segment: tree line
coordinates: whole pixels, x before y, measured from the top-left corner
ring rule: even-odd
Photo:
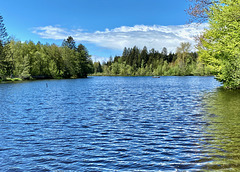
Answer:
[[[189,51],[191,47],[190,43],[182,43],[177,49],[176,53],[168,53],[167,48],[164,47],[161,52],[157,51],[154,49],[148,50],[146,45],[142,50],[135,46],[132,48],[127,48],[125,47],[123,51],[122,56],[116,56],[112,59],[111,57],[107,62],[99,63],[101,62],[94,62],[94,75],[110,75],[133,76],[155,76],[153,75],[162,76],[167,76],[173,75],[177,76],[196,75],[200,76],[211,75],[215,74],[212,68],[202,63],[198,58],[198,53]]]
[[[62,46],[58,46],[54,44],[51,45],[47,44],[41,44],[39,41],[36,45],[33,41],[27,41],[23,43],[19,41],[11,40],[4,45],[1,46],[2,51],[1,56],[1,62],[0,60],[1,67],[0,76],[3,80],[7,77],[18,77],[24,79],[29,79],[36,78],[34,79],[61,78],[83,78],[93,71],[93,64],[89,54],[86,48],[80,43],[76,48],[76,44],[71,36],[66,39],[68,40],[63,40]]]

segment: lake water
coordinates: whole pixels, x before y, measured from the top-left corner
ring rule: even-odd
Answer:
[[[1,97],[0,108],[0,171],[52,171],[56,170],[91,171],[179,171],[228,170],[240,170],[240,91],[227,91],[220,88],[220,84],[211,77],[163,77],[159,78],[145,77],[90,77],[86,79],[62,80],[47,80],[17,83],[0,84],[0,93]]]

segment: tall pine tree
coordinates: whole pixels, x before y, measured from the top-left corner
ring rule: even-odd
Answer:
[[[7,73],[8,75],[9,71],[8,73],[9,69],[8,71],[9,67],[9,64],[7,60],[6,59],[7,52],[6,51],[7,49],[6,44],[8,36],[6,29],[6,28],[3,21],[3,18],[0,14],[0,78],[4,79]]]

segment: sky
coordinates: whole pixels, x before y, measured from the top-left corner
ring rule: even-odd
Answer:
[[[43,43],[54,43],[60,46],[63,40],[69,36],[73,37],[76,43],[85,45],[92,57],[93,61],[106,61],[112,56],[121,55],[124,47],[131,47],[136,46],[141,49],[146,46],[149,50],[153,48],[159,51],[164,47],[168,48],[168,52],[174,52],[181,42],[191,42],[194,52],[194,36],[200,34],[206,26],[205,24],[200,25],[188,23],[188,16],[185,11],[189,5],[188,0],[0,0],[0,13],[3,17],[6,28],[9,35],[22,42],[31,40],[36,43],[39,41]]]

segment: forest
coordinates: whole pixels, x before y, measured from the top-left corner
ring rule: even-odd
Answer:
[[[196,76],[200,76],[213,75],[214,71],[211,67],[202,63],[198,58],[198,54],[195,52],[191,52],[191,43],[181,43],[179,47],[177,47],[176,53],[168,53],[167,49],[168,48],[164,47],[161,52],[152,49],[148,51],[147,47],[140,49],[135,46],[132,48],[127,48],[125,47],[123,51],[122,56],[115,56],[114,58],[110,58],[107,62],[99,63],[101,62],[94,62],[94,75],[112,75],[117,76],[115,75],[124,76],[191,76],[195,75]]]
[[[20,41],[14,41],[13,39],[5,43],[0,45],[0,78],[3,80],[11,80],[12,78],[15,80],[41,79],[64,78],[85,78],[88,74],[93,72],[93,64],[89,54],[85,46],[80,43],[77,47],[74,40],[70,35],[67,40],[63,40],[62,46],[58,46],[54,44],[51,45],[47,44],[44,45],[39,42],[36,44],[31,41],[27,41],[23,43]]]

